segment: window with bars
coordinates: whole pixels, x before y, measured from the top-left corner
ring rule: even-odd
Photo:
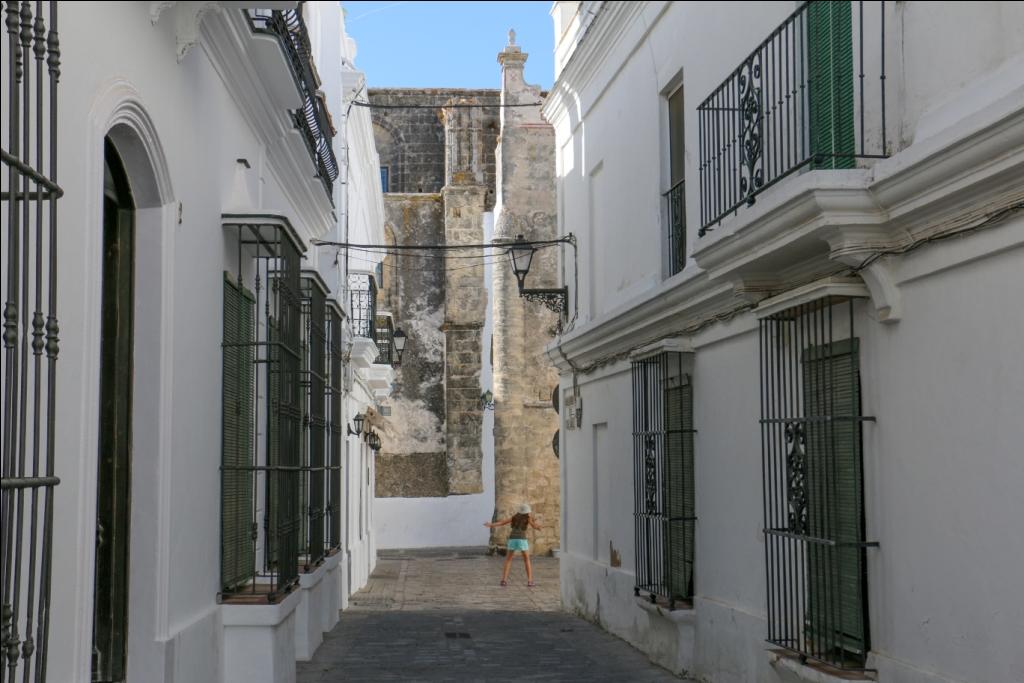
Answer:
[[[859,364],[859,341],[854,332],[854,298],[830,296],[770,315],[760,322],[762,435],[769,641],[799,654],[844,669],[863,669],[869,646],[866,549],[877,544],[866,541],[862,457],[862,423],[875,419],[862,415]]]
[[[303,325],[303,360],[305,400],[303,423],[305,442],[302,455],[303,471],[300,484],[301,508],[303,512],[303,568],[307,571],[317,566],[325,557],[326,491],[327,479],[325,475],[327,442],[326,435],[327,420],[326,409],[327,387],[327,312],[326,304],[327,288],[318,274],[312,271],[304,271],[301,282]]]
[[[683,369],[683,354],[679,352],[665,352],[632,362],[636,579],[635,592],[638,596],[644,594],[653,602],[664,600],[672,608],[693,598],[695,516],[693,394],[690,379]]]
[[[377,285],[374,275],[367,273],[353,273],[348,276],[348,282],[352,328],[354,336],[375,340],[376,336],[375,332],[377,299]]]
[[[332,301],[328,305],[326,326],[327,332],[327,405],[328,424],[326,429],[328,450],[327,457],[327,497],[325,512],[327,525],[326,538],[326,549],[328,554],[340,548],[343,540],[341,523],[343,506],[342,495],[342,465],[344,458],[344,429],[342,398],[344,375],[343,338],[344,314],[336,302]]]
[[[299,242],[288,224],[226,221],[224,227],[237,232],[237,271],[225,275],[224,292],[221,498],[221,598],[227,601],[274,602],[297,583],[304,528],[300,494],[304,393]]]

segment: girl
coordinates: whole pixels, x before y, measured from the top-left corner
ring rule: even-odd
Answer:
[[[529,555],[529,547],[526,538],[527,527],[531,527],[538,530],[543,528],[531,518],[531,509],[529,505],[524,504],[519,507],[518,512],[510,518],[494,522],[485,522],[484,526],[490,528],[511,525],[511,530],[507,544],[507,552],[500,586],[507,586],[511,564],[515,551],[521,551],[523,558],[528,580],[527,587],[534,587],[531,562]]]

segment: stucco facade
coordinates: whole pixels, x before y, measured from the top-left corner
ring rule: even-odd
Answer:
[[[230,223],[261,224],[305,249],[299,266],[308,278],[324,280],[331,300],[344,312],[347,308],[345,260],[309,244],[315,239],[383,239],[383,206],[368,113],[355,111],[347,121],[342,100],[354,97],[362,75],[354,69],[355,44],[345,33],[338,3],[305,3],[302,29],[328,117],[320,119],[326,147],[348,185],[319,176],[315,160],[292,114],[304,104],[296,75],[278,36],[269,29],[270,10],[296,10],[296,3],[130,3],[59,3],[61,76],[58,91],[56,176],[66,191],[58,203],[57,248],[60,339],[55,398],[55,471],[61,480],[54,493],[52,571],[47,681],[96,681],[93,633],[97,548],[114,532],[98,527],[98,471],[101,458],[101,335],[104,247],[105,140],[123,166],[132,203],[134,276],[122,291],[133,290],[130,457],[128,532],[117,540],[127,546],[125,659],[127,680],[159,682],[294,681],[296,659],[310,657],[350,594],[364,584],[376,560],[371,519],[373,458],[360,439],[341,437],[341,541],[322,561],[304,569],[278,600],[245,605],[222,599],[222,395],[225,390],[225,272],[252,290],[253,258]],[[346,359],[343,419],[349,419],[375,399]],[[5,263],[11,248],[5,190],[2,249]],[[266,383],[250,399],[265,401]],[[4,130],[8,130],[8,101],[4,102]],[[260,422],[258,438],[266,437],[266,422]],[[262,7],[259,20],[247,14]]]
[[[560,233],[576,232],[580,243],[579,287],[565,280],[581,311],[575,326],[547,348],[559,369],[562,391],[580,410],[562,412],[562,596],[564,605],[631,642],[674,671],[715,682],[842,680],[827,668],[810,667],[772,643],[769,622],[781,594],[766,559],[766,490],[793,485],[763,478],[766,359],[757,329],[772,312],[841,287],[859,287],[849,320],[859,339],[859,370],[862,444],[865,539],[865,604],[870,641],[863,664],[882,682],[1009,681],[1024,677],[1017,645],[1024,637],[1017,567],[1024,556],[1020,533],[1007,534],[992,520],[1017,520],[1024,512],[1017,489],[1024,478],[1020,457],[1023,366],[1017,349],[1024,327],[1020,298],[1024,241],[1020,180],[1024,167],[1024,51],[1017,3],[947,3],[939,13],[928,3],[885,3],[885,159],[860,159],[848,169],[800,169],[710,224],[701,209],[715,199],[706,192],[707,123],[697,109],[794,11],[793,3],[556,2],[554,8],[557,79],[543,111],[556,131]],[[693,391],[695,538],[691,605],[653,603],[638,586],[637,482],[637,393],[630,362],[660,351],[680,354]],[[674,184],[669,132],[683,130],[685,260],[673,268],[669,254],[671,215],[666,199]],[[856,125],[856,140],[880,141],[882,133],[878,79],[881,40],[877,23],[867,39],[866,126]],[[685,88],[683,120],[670,122],[669,96]],[[865,16],[876,23],[880,5],[866,2]],[[790,615],[795,624],[807,618],[797,605]]]

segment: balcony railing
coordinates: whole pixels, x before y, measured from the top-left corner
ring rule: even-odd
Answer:
[[[354,336],[376,340],[376,309],[377,287],[373,276],[369,274],[358,273],[349,275],[349,291],[352,327]]]
[[[701,236],[744,204],[753,205],[757,195],[799,169],[853,169],[857,159],[884,158],[887,154],[885,102],[885,3],[811,1],[800,6],[755,49],[698,108],[700,162]]]
[[[662,195],[666,198],[668,211],[668,247],[670,276],[679,273],[683,268],[686,261],[686,231],[685,208],[685,181],[681,180]]]
[[[394,361],[393,344],[393,322],[390,315],[377,315],[375,325],[375,340],[378,348],[379,354],[374,364],[393,365]]]
[[[285,54],[297,88],[302,97],[302,107],[293,112],[295,126],[301,133],[316,168],[317,175],[323,184],[326,192],[333,203],[332,186],[338,175],[338,166],[331,144],[334,131],[321,94],[318,90],[319,82],[312,59],[308,33],[302,17],[301,9],[281,11],[252,10],[247,13],[253,31],[275,35],[278,39]]]

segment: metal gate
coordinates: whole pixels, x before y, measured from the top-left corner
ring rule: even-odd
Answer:
[[[0,491],[0,531],[2,535],[2,643],[6,656],[0,664],[0,680],[45,681],[49,617],[54,487],[59,483],[54,470],[56,371],[59,330],[57,320],[57,200],[64,194],[56,181],[57,155],[57,93],[60,71],[56,2],[6,2],[0,50],[6,69],[7,92],[0,93],[4,123],[0,136],[0,249],[0,284],[3,304],[2,405],[2,487]]]

